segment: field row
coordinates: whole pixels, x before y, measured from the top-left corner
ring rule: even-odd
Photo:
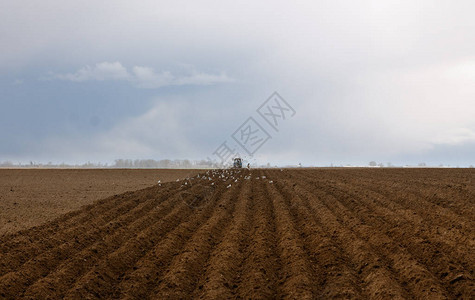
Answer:
[[[214,170],[182,180],[110,197],[71,213],[44,225],[0,238],[0,296],[32,298],[52,297],[73,299],[102,297],[107,298],[168,298],[179,299],[192,297],[206,299],[249,298],[276,298],[309,299],[317,298],[400,299],[417,298],[432,299],[475,298],[474,270],[475,262],[475,196],[472,180],[474,173],[468,170],[375,170],[359,169],[337,170],[290,170],[268,169],[264,170]]]

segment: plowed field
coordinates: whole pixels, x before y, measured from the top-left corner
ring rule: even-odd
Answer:
[[[140,189],[156,184],[159,179],[163,182],[170,181],[198,174],[201,170],[185,169],[0,169],[0,235],[17,231],[39,225],[52,220],[61,215],[103,198],[128,191]]]
[[[345,298],[370,299],[475,299],[475,171],[467,169],[303,169],[293,170],[263,169],[264,170],[211,171],[184,180],[171,182],[107,198],[69,213],[43,225],[0,237],[0,298],[56,298],[79,299],[89,298],[222,299],[234,298],[255,299],[283,298],[296,299],[322,299]]]

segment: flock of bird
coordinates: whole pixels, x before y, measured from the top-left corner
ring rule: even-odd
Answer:
[[[231,182],[226,187],[227,189],[231,188],[233,184],[238,182],[240,179],[245,180],[250,180],[253,178],[251,171],[247,175],[243,174],[242,169],[213,169],[205,172],[181,180],[177,178],[176,182],[181,182],[180,190],[192,186],[195,184],[199,183],[209,187],[214,187],[217,182],[219,181],[228,182],[231,178]],[[263,175],[254,177],[255,180],[267,180],[270,185],[274,183],[273,179],[268,181],[267,177]],[[161,180],[158,180],[158,186],[162,186]]]

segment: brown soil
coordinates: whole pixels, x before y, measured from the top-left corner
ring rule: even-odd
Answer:
[[[325,299],[342,298],[371,299],[475,299],[475,171],[467,169],[311,169],[286,170],[216,171],[177,182],[172,182],[110,197],[64,215],[49,223],[0,238],[0,298],[56,298],[79,299],[87,298],[182,299],[190,298],[209,299],[243,298],[248,299],[286,298],[291,299]]]
[[[61,215],[103,198],[128,191],[140,189],[156,184],[159,180],[165,182],[183,178],[197,174],[200,170],[154,169],[155,170],[112,169],[0,169],[0,235],[7,233],[12,233],[50,221]]]

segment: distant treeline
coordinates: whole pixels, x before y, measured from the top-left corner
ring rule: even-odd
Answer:
[[[116,159],[113,164],[93,163],[89,162],[82,164],[69,164],[63,163],[59,164],[55,164],[51,162],[45,164],[43,163],[37,163],[32,161],[26,164],[18,163],[16,164],[10,161],[0,162],[0,168],[140,168],[170,168],[185,169],[194,168],[198,169],[203,168],[218,168],[229,167],[229,165],[225,166],[216,162],[208,160],[199,160],[177,159],[173,160],[167,159],[160,160],[148,159]],[[386,167],[393,168],[416,167],[452,167],[448,165],[429,166],[424,163],[420,163],[416,165],[412,165],[397,166],[389,162],[385,164],[372,161],[366,167],[377,167],[381,168]],[[268,163],[265,165],[258,165],[250,163],[252,167],[267,168],[278,168]],[[339,165],[332,165],[322,167],[340,168],[345,167],[363,167],[365,166]],[[300,164],[296,165],[287,165],[282,167],[287,168],[304,167]],[[469,168],[474,168],[474,166],[470,164]],[[316,167],[314,166],[305,166],[308,167]]]
[[[16,164],[10,161],[0,162],[0,168],[209,168],[220,167],[217,163],[211,161],[205,160],[192,161],[187,159],[182,160],[174,159],[176,160],[165,159],[161,160],[145,159],[116,159],[113,164],[93,163],[89,162],[82,164],[65,164],[67,163],[55,164],[50,162],[45,164],[43,163],[37,163],[32,161],[27,164],[20,163]]]

